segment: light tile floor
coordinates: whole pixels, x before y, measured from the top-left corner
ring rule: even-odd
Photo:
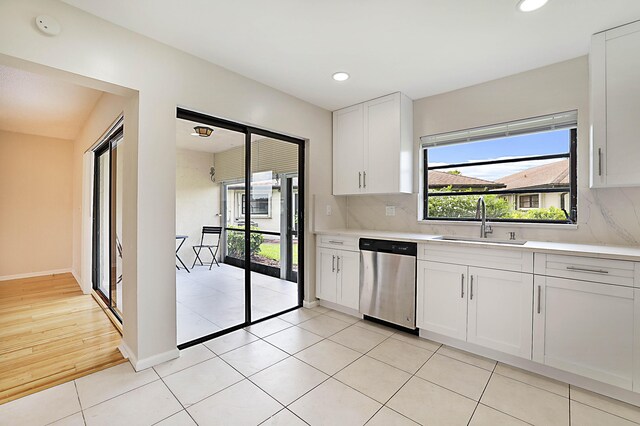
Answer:
[[[210,271],[207,267],[197,266],[188,273],[183,269],[176,271],[177,327],[179,344],[187,342],[244,322],[245,310],[244,269],[220,263],[220,268],[214,265]],[[287,281],[253,272],[251,276],[252,284],[252,315],[254,319],[263,318],[293,307],[297,306],[297,283]]]
[[[215,425],[414,425],[418,424],[441,425],[640,425],[640,408],[452,348],[374,324],[343,316],[323,308],[307,309],[303,308],[244,330],[239,330],[214,340],[183,350],[180,358],[137,373],[129,364],[123,364],[0,406],[0,425]]]

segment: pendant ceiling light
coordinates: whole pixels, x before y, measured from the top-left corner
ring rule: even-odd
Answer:
[[[194,129],[194,133],[191,134],[195,136],[205,137],[209,137],[213,133],[213,129],[209,127],[203,126],[195,126]]]

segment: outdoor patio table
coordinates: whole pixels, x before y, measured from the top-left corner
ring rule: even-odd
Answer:
[[[178,252],[188,237],[187,235],[176,235],[176,240],[180,240],[180,242],[177,248],[176,249],[176,257],[184,269],[189,273],[190,273],[190,271],[179,256]],[[181,269],[180,268],[177,264],[176,267],[179,271]]]

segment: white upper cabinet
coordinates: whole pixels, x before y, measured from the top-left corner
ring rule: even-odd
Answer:
[[[590,58],[591,97],[590,101],[591,115],[591,187],[607,187],[640,186],[640,108],[640,21],[630,24],[597,34],[593,36]]]
[[[333,112],[333,195],[378,194],[411,193],[413,185],[413,110],[412,101],[399,92]]]
[[[333,151],[333,190],[334,194],[339,195],[359,193],[362,188],[362,173],[364,169],[364,157],[362,153],[364,152],[364,104],[359,104],[333,113],[333,138],[334,142]]]

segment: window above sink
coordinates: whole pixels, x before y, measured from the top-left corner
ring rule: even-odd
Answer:
[[[479,197],[484,197],[488,222],[575,224],[577,219],[576,147],[577,143],[577,111],[572,111],[507,123],[429,136],[422,137],[424,169],[423,180],[423,219],[430,221],[448,221],[471,222],[480,221],[476,217],[476,205]]]

